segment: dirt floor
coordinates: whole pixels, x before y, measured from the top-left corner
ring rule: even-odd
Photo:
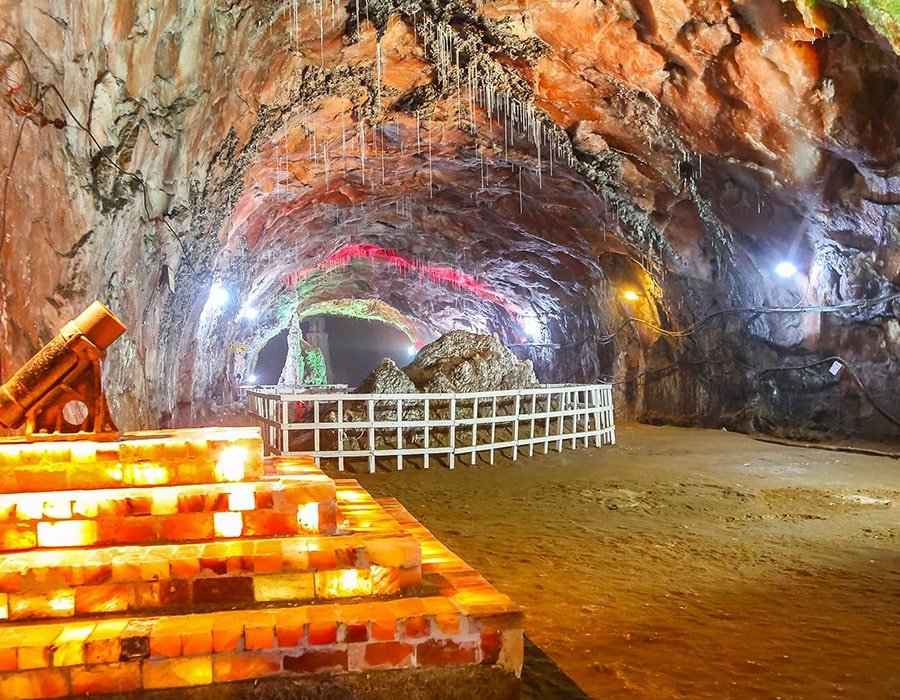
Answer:
[[[626,424],[619,427],[618,445],[473,466],[357,475],[372,494],[396,496],[444,542],[525,608],[528,644],[524,696],[535,698],[900,698],[900,460],[767,444],[729,432]]]

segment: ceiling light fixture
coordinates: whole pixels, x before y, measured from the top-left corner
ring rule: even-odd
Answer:
[[[788,278],[793,277],[797,273],[797,269],[795,265],[788,261],[781,261],[774,269],[777,275],[783,278]]]

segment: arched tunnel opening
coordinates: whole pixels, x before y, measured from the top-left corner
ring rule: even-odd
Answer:
[[[395,431],[386,463],[401,465],[406,447],[467,441],[452,474],[417,463],[402,472],[358,476],[379,499],[393,496],[526,608],[528,690],[534,697],[719,696],[725,691],[805,697],[839,694],[878,698],[894,692],[896,647],[876,633],[900,622],[896,568],[897,449],[900,427],[900,9],[886,0],[685,2],[656,0],[453,0],[106,2],[0,4],[0,386],[0,417],[24,415],[16,372],[94,299],[102,300],[128,328],[109,348],[81,349],[84,363],[102,363],[105,429],[171,431],[254,423],[275,459],[290,451],[287,423],[340,423],[321,452],[370,451],[369,428],[349,431],[330,393],[318,412],[290,393],[362,387],[361,396],[414,394],[409,420],[442,424]],[[239,479],[211,490],[197,530],[218,541],[275,522],[294,530],[334,516],[338,505],[267,518],[250,514],[285,500],[243,490]],[[113,685],[169,667],[153,638],[140,667],[123,651],[108,675],[74,651],[65,669],[0,669],[0,696],[42,684],[61,697],[102,677]],[[2,473],[0,511],[14,521],[0,536],[33,559],[46,530],[92,532],[93,506],[27,497],[18,515]],[[602,387],[614,410],[617,443],[568,454],[561,450],[590,442],[576,418],[565,440],[545,436],[588,400],[574,394],[550,399],[559,386]],[[288,578],[234,583],[233,596],[279,595],[286,590],[331,594],[348,580],[370,586],[403,580],[421,563],[314,578],[306,589]],[[450,633],[397,663],[506,659],[504,629],[481,628],[462,640]],[[262,670],[276,652],[260,651],[246,667],[219,656],[191,659],[189,677],[219,679]],[[101,616],[195,590],[178,584],[163,594],[160,580],[132,582]],[[94,593],[72,593],[68,574],[35,585],[63,609],[83,614]],[[0,589],[0,630],[45,604]],[[424,395],[484,393],[457,414],[426,415]],[[150,505],[131,496],[120,508],[129,518],[174,516],[172,500]],[[381,425],[403,410],[358,404],[345,415]],[[165,470],[147,457],[132,488],[161,488]],[[354,646],[320,662],[356,672],[367,652]],[[519,452],[473,449],[482,432],[501,442],[533,440]],[[159,522],[150,529],[97,525],[97,533],[171,534],[180,528]],[[505,393],[510,404],[534,413],[512,427],[492,396]],[[247,411],[263,387],[278,395],[267,415]],[[278,656],[279,672],[302,674],[313,659]],[[859,652],[858,669],[826,661],[845,656],[840,637]],[[330,471],[344,502],[367,499]],[[826,651],[812,649],[799,631],[820,630]],[[224,480],[241,471],[223,463],[208,476]],[[342,643],[363,633],[342,620]]]

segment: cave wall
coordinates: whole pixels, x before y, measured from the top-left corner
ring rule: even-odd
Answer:
[[[900,171],[897,164],[900,99],[896,25],[866,4],[653,0],[510,2],[364,2],[358,17],[353,3],[207,2],[0,0],[0,58],[5,85],[0,114],[0,160],[10,174],[2,213],[0,355],[4,377],[94,297],[108,302],[130,329],[110,351],[105,370],[113,411],[125,427],[188,424],[208,419],[239,398],[237,379],[265,342],[304,308],[379,300],[423,343],[455,327],[497,333],[547,381],[615,380],[618,414],[648,420],[800,434],[820,433],[894,439],[899,430],[865,395],[896,416],[900,411],[896,387],[900,338]],[[798,274],[784,281],[771,270],[782,258],[796,262]],[[213,284],[229,289],[227,304],[209,303]],[[836,377],[827,372],[833,355],[849,363]],[[838,307],[834,311],[798,313],[796,307]],[[641,292],[636,303],[622,300],[626,287]]]

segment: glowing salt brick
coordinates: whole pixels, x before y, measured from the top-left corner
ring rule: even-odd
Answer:
[[[128,620],[103,620],[98,622],[84,644],[85,660],[86,664],[100,664],[111,663],[119,661],[121,652],[121,644],[120,637],[128,624]]]
[[[118,582],[131,582],[141,580],[141,563],[130,558],[126,559],[120,554],[113,559],[112,568],[112,580]]]
[[[243,613],[217,613],[213,615],[212,642],[214,652],[223,652],[236,650],[243,635]]]
[[[109,584],[94,586],[80,586],[75,589],[75,610],[79,613],[104,613],[124,611],[128,609],[133,599],[133,592],[131,587],[125,584]]]
[[[0,593],[0,619],[9,619],[8,593]]]
[[[150,633],[150,656],[176,657],[182,655],[182,635],[184,624],[181,618],[162,618],[155,622]]]
[[[214,471],[217,480],[221,482],[235,482],[243,480],[246,475],[245,469],[250,456],[247,449],[239,446],[234,445],[223,449],[216,463]]]
[[[88,518],[96,518],[98,515],[98,499],[90,496],[80,496],[74,500],[73,507],[73,515]]]
[[[372,643],[366,645],[362,661],[359,668],[350,669],[353,670],[387,669],[394,668],[412,668],[415,664],[414,653],[415,649],[412,645],[400,642],[388,641],[390,642]]]
[[[13,646],[6,647],[0,646],[0,672],[15,671],[17,668],[18,659],[17,648]]]
[[[192,549],[183,551],[179,549],[174,557],[169,562],[171,576],[175,578],[194,578],[199,574],[200,566],[198,558],[199,550]]]
[[[112,693],[121,693],[141,690],[141,672],[140,663],[135,662],[105,664],[99,667],[89,667],[71,668],[70,673],[72,694],[85,695]]]
[[[246,536],[271,536],[296,534],[298,530],[298,524],[296,520],[296,516],[290,513],[282,513],[274,511],[248,511],[244,513],[245,529]]]
[[[297,507],[297,521],[302,531],[309,532],[319,532],[319,503],[308,503]]]
[[[260,653],[242,653],[238,654],[221,654],[213,657],[213,677],[215,682],[232,682],[253,679],[276,674],[281,671],[281,659],[279,655]]]
[[[142,668],[143,688],[148,690],[155,689],[209,685],[212,681],[212,659],[208,656],[195,656],[166,659],[151,659],[143,663]]]
[[[97,443],[84,441],[71,442],[69,448],[71,456],[70,461],[76,464],[89,464],[97,462]]]
[[[66,624],[53,643],[53,647],[51,663],[55,667],[84,665],[85,661],[84,646],[86,640],[96,625],[92,622],[80,624]]]
[[[78,520],[76,521],[42,522],[37,523],[37,539],[39,547],[63,547],[86,546],[97,542],[97,522],[87,520]]]
[[[5,572],[0,573],[0,591],[8,593],[16,592],[21,589],[23,577],[19,571],[11,572],[3,571]]]
[[[315,646],[337,644],[338,626],[334,611],[326,607],[322,608],[317,606],[309,609],[309,644]]]
[[[308,615],[301,609],[297,609],[276,613],[276,633],[277,643],[279,648],[292,648],[300,645],[305,635],[306,624],[308,623]]]
[[[154,581],[169,579],[169,561],[161,558],[153,557],[148,557],[140,563],[140,578],[146,581]]]
[[[260,574],[268,574],[277,573],[281,571],[283,564],[283,558],[280,549],[275,547],[267,549],[260,547],[257,553],[250,557],[253,572]],[[244,557],[245,561],[248,558]]]
[[[468,665],[477,663],[480,649],[478,643],[458,643],[451,640],[440,640],[428,639],[418,645],[416,649],[417,664],[419,667],[457,665]]]
[[[132,464],[122,464],[122,479],[123,483],[133,486],[145,486],[164,485],[170,483],[171,477],[169,469],[164,465],[152,462],[140,462]]]
[[[36,530],[33,524],[10,524],[12,525],[0,526],[0,548],[7,551],[14,550],[31,549],[37,545],[37,539]]]
[[[59,633],[60,628],[56,625],[17,629],[15,642],[18,647],[18,669],[25,670],[43,668],[47,668],[50,664],[51,646],[53,641]]]
[[[160,590],[162,584],[159,582],[140,582],[132,585],[134,596],[134,608],[136,609],[161,607],[162,603]]]
[[[285,570],[306,571],[309,567],[309,558],[308,553],[305,549],[301,549],[299,543],[295,541],[284,541],[282,548],[282,565]]]
[[[228,495],[228,508],[232,511],[246,511],[256,509],[256,499],[254,489],[252,484],[242,484],[233,487]]]
[[[171,541],[204,540],[213,537],[214,527],[213,514],[207,513],[181,513],[183,514],[169,516],[164,519],[162,525],[162,534],[165,539]]]
[[[346,649],[334,649],[336,650],[308,651],[298,656],[285,656],[283,661],[284,671],[300,674],[315,674],[347,671],[349,667],[348,660],[348,653]]]
[[[294,574],[286,574],[259,576],[255,576],[253,580],[254,592],[254,597],[257,602],[264,602],[302,600],[312,600],[316,596],[314,577],[312,573],[298,573]]]
[[[253,579],[248,576],[243,577],[230,577],[218,579],[214,578],[199,578],[193,581],[193,599],[196,604],[204,605],[215,604],[221,606],[225,605],[234,606],[251,604],[254,600]]]
[[[4,678],[0,678],[0,697],[5,699],[58,698],[69,695],[69,686],[67,677],[64,671],[57,669],[42,669],[11,674]]]
[[[240,537],[243,529],[243,521],[241,513],[237,512],[218,512],[213,514],[213,521],[215,534],[220,537]]]
[[[315,578],[316,597],[326,599],[345,598],[361,596],[368,596],[372,594],[372,583],[369,571],[365,569],[338,569],[330,571],[316,571]]]
[[[336,554],[332,549],[320,550],[311,548],[308,552],[309,566],[313,569],[319,570],[334,569],[336,565]]]
[[[74,614],[75,601],[73,589],[62,589],[43,593],[21,594],[10,594],[9,599],[9,613],[11,619],[70,617]]]
[[[42,495],[26,494],[21,494],[18,499],[16,505],[16,515],[19,520],[42,520],[44,512],[44,499]]]
[[[366,555],[371,563],[384,567],[395,568],[418,566],[421,562],[421,550],[419,544],[413,538],[405,537],[387,537],[367,542],[365,546]]]
[[[99,533],[99,541],[104,542],[127,544],[151,542],[158,540],[158,538],[152,522],[145,522],[146,518],[131,518],[119,519],[105,518],[98,521]]]
[[[120,657],[123,661],[134,659],[148,658],[150,654],[150,635],[152,628],[152,622],[148,620],[136,619],[129,621],[125,629],[120,638],[121,646],[121,652]]]
[[[431,636],[431,619],[427,616],[417,616],[404,619],[401,624],[403,638],[421,638]]]
[[[371,566],[370,568],[372,583],[372,595],[381,596],[396,594],[400,591],[400,576],[399,571],[395,568],[389,568],[378,566]]]
[[[501,647],[501,632],[498,630],[483,630],[480,637],[481,641],[480,644],[483,663],[493,664],[498,661]]]
[[[45,517],[57,519],[70,519],[72,516],[72,501],[67,499],[63,500],[56,500],[44,502],[44,513]]]
[[[272,614],[258,613],[251,613],[245,621],[244,630],[245,648],[249,650],[257,650],[274,648],[275,644],[275,635],[274,631],[275,623],[275,618]]]
[[[397,621],[394,617],[381,614],[376,617],[373,617],[370,622],[371,626],[371,635],[373,639],[381,641],[391,641],[397,638]]]
[[[212,630],[215,619],[209,615],[191,615],[182,622],[182,654],[186,656],[198,655],[211,653],[213,649],[212,642]]]
[[[170,515],[178,512],[178,491],[170,490],[153,495],[150,510],[150,515]]]

